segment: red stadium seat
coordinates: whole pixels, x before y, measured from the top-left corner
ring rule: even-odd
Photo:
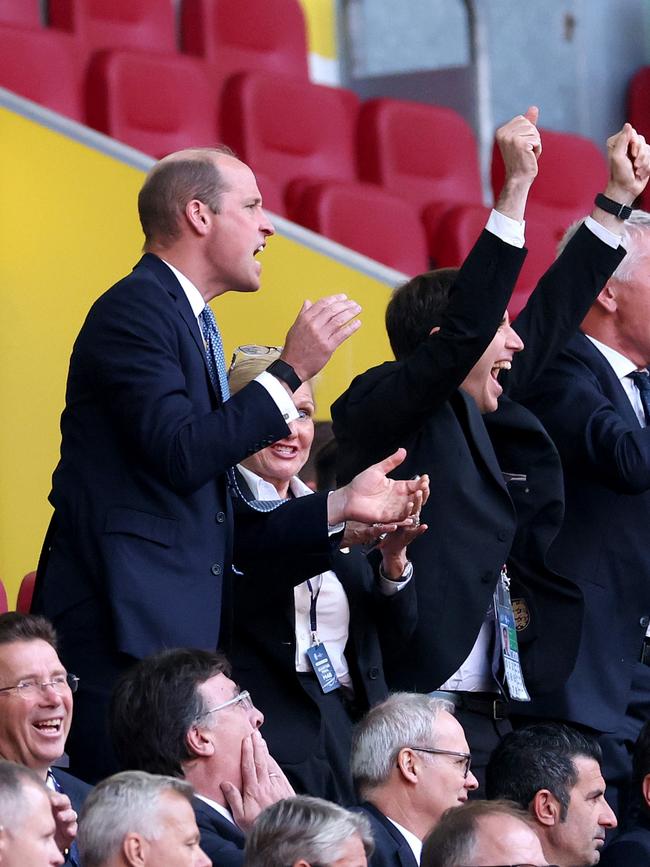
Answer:
[[[22,96],[79,121],[83,120],[83,104],[80,81],[73,43],[70,37],[44,28],[40,30],[6,26],[0,26],[0,85]]]
[[[281,185],[264,173],[256,172],[255,174],[259,190],[262,196],[264,210],[272,212],[274,214],[287,217]]]
[[[437,232],[434,247],[435,262],[438,267],[458,267],[464,260],[486,223],[490,212],[489,208],[481,206],[458,206],[447,213]],[[515,287],[508,309],[512,320],[520,312],[540,278],[555,259],[556,239],[552,229],[543,221],[526,217],[526,246],[528,253]]]
[[[409,203],[390,194],[378,187],[370,184],[325,182],[311,185],[303,193],[297,210],[290,212],[290,217],[303,225],[388,266],[411,276],[426,270],[428,266],[428,260],[425,235],[416,209]]]
[[[221,127],[224,139],[252,168],[272,178],[281,185],[287,197],[287,209],[291,211],[291,203],[298,198],[303,184],[323,180],[356,181],[354,157],[354,129],[358,104],[358,98],[349,91],[317,85],[268,73],[249,73],[233,76],[226,84],[221,99]],[[290,182],[294,182],[291,191],[287,189]]]
[[[201,63],[190,57],[153,55],[129,51],[99,52],[90,64],[87,87],[87,113],[89,125],[145,153],[158,158],[170,152],[189,146],[211,146],[217,142],[216,105]]]
[[[164,53],[177,51],[173,3],[166,0],[98,0],[49,0],[49,20],[51,27],[66,31],[74,36],[80,53],[80,61],[85,65],[93,53],[105,49],[133,49]]]
[[[8,607],[8,600],[6,590],[2,581],[0,579],[0,614],[5,613],[9,610]]]
[[[581,136],[541,129],[543,151],[539,166],[539,173],[531,189],[527,207],[527,219],[534,218],[545,222],[554,231],[557,241],[561,238],[566,228],[573,222],[591,212],[595,194],[606,186],[608,175],[607,163],[600,151],[592,141]],[[492,157],[492,185],[496,195],[502,186],[504,175],[503,162],[495,142]]]
[[[30,612],[36,576],[36,572],[33,571],[26,574],[22,580],[17,597],[16,610],[21,613],[25,614]]]
[[[628,90],[628,117],[630,122],[640,134],[650,141],[650,67],[646,66],[638,70],[631,80]],[[647,210],[650,205],[650,192],[646,189],[641,195],[639,204]]]
[[[268,71],[308,79],[308,52],[304,15],[298,0],[183,0],[181,8],[181,38],[183,50],[191,54],[200,56],[209,67],[213,83],[220,88],[227,77],[238,72],[251,71]]]
[[[379,98],[366,101],[360,108],[357,141],[359,176],[365,180],[376,183],[422,208],[433,203],[461,204],[465,203],[482,204],[482,195],[477,145],[471,128],[457,112],[447,108],[393,99]]]
[[[37,28],[41,26],[40,4],[38,0],[0,0],[0,24],[7,24],[16,26],[31,27]]]

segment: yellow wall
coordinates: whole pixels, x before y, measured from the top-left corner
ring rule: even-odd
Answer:
[[[63,403],[68,361],[74,339],[92,301],[113,282],[128,272],[139,256],[142,239],[136,213],[136,197],[143,173],[0,107],[0,188],[3,194],[0,209],[0,287],[3,315],[0,385],[2,420],[0,427],[0,573],[12,602],[22,575],[34,568],[51,511],[46,499],[59,448],[58,422]],[[318,395],[320,418],[327,417],[329,404],[345,387],[354,374],[389,356],[382,321],[388,287],[283,237],[275,237],[263,255],[264,287],[258,295],[225,296],[215,306],[225,338],[227,356],[238,343],[280,343],[305,297],[314,299],[333,292],[346,291],[364,307],[362,329],[338,351],[323,376]]]
[[[333,60],[337,57],[335,16],[335,0],[300,0],[307,23],[309,47],[309,51]]]

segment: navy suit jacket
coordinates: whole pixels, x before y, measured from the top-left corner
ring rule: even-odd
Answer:
[[[513,361],[512,371],[499,377],[505,392],[496,412],[482,416],[474,400],[458,387],[481,353],[462,330],[474,336],[483,328],[490,328],[483,338],[488,344],[498,325],[493,314],[503,314],[519,262],[517,252],[486,232],[466,261],[438,333],[432,335],[402,361],[386,363],[359,376],[331,409],[338,446],[342,482],[371,462],[404,445],[408,457],[394,474],[404,478],[428,472],[434,492],[422,509],[422,518],[431,528],[408,548],[417,575],[418,623],[412,639],[385,670],[390,689],[436,690],[466,660],[485,618],[503,564],[508,562],[524,672],[530,691],[549,691],[565,680],[575,663],[582,612],[581,594],[574,583],[552,572],[545,557],[563,516],[563,494],[560,458],[543,426],[516,399],[562,349],[625,252],[611,249],[583,227],[543,278],[515,325],[527,346]]]
[[[224,472],[240,460],[289,432],[282,414],[264,388],[254,381],[222,406],[210,382],[201,332],[188,300],[170,269],[158,257],[146,253],[129,276],[118,282],[94,303],[74,344],[61,423],[61,459],[55,471],[50,499],[55,511],[39,568],[35,607],[53,620],[62,636],[62,656],[71,671],[85,670],[86,652],[69,651],[70,640],[92,620],[91,642],[108,651],[139,658],[173,645],[215,649],[220,637],[220,614],[232,561],[232,513]],[[242,544],[277,545],[290,533],[295,547],[304,537],[309,546],[326,539],[326,498],[320,495],[314,502],[295,501],[263,517],[261,539],[258,524],[250,537],[242,530]],[[294,508],[301,514],[301,520],[291,520]]]
[[[418,863],[407,841],[395,826],[372,804],[365,802],[358,808],[353,808],[358,812],[365,814],[370,820],[375,847],[373,854],[370,859],[370,867],[418,867]]]
[[[243,864],[245,837],[242,831],[235,825],[195,795],[192,800],[195,816],[201,837],[200,842],[201,848],[212,861],[214,867],[239,867]]]
[[[616,837],[614,841],[605,848],[601,856],[600,863],[601,867],[646,867],[650,862],[650,819],[644,815],[638,817],[634,825],[628,830]]]
[[[79,814],[82,808],[86,798],[92,789],[90,785],[57,767],[52,767],[50,771],[60,789],[70,800],[73,809]],[[66,863],[72,865],[72,867],[81,867],[82,863],[80,857],[76,841],[74,841],[67,856]]]
[[[584,622],[576,668],[563,689],[530,707],[533,713],[567,719],[607,732],[616,729],[628,703],[633,666],[638,661],[650,613],[650,550],[647,539],[650,522],[650,428],[642,428],[622,386],[607,360],[583,333],[577,333],[563,352],[527,395],[526,403],[536,412],[555,441],[563,462],[566,493],[566,510],[563,526],[549,553],[549,563],[580,585],[585,601]]]

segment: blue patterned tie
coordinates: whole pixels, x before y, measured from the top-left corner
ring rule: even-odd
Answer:
[[[650,425],[650,376],[647,370],[636,370],[627,375],[633,380],[639,391],[645,417],[646,425]]]
[[[213,312],[207,303],[198,318],[206,346],[206,358],[210,379],[217,395],[225,402],[229,399],[230,393],[226,370],[222,339]],[[227,471],[228,483],[231,495],[246,502],[254,510],[260,512],[270,512],[287,501],[284,500],[265,501],[247,498],[238,483],[235,470],[231,467]]]

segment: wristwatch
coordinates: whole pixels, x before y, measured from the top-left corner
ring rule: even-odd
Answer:
[[[302,385],[302,382],[296,373],[293,367],[281,359],[276,359],[267,369],[267,371],[288,385],[293,393]]]
[[[600,192],[594,200],[595,205],[599,207],[603,210],[613,215],[623,221],[628,219],[632,212],[632,208],[627,205],[619,203],[609,198]]]

